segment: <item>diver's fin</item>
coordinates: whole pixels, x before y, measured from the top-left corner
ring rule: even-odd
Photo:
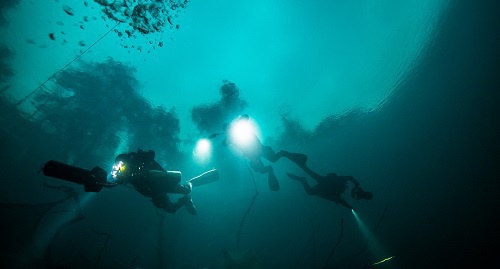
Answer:
[[[219,175],[218,170],[214,169],[213,169],[204,173],[189,180],[187,181],[192,184],[193,187],[203,185],[217,181],[219,179]]]
[[[268,174],[268,184],[271,191],[278,191],[280,188],[279,182],[276,177],[273,171],[270,171]]]

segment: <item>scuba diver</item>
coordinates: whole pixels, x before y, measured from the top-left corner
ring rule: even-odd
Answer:
[[[223,133],[215,133],[209,136],[209,140],[219,135],[226,135],[222,145],[226,147],[232,145],[246,157],[249,161],[250,167],[256,172],[268,175],[268,185],[271,191],[278,191],[280,187],[277,178],[271,165],[265,165],[261,159],[264,158],[273,163],[277,162],[280,158],[285,157],[291,160],[298,160],[303,162],[307,162],[307,155],[298,153],[293,153],[282,150],[276,153],[270,146],[263,145],[259,138],[250,130],[241,130],[242,134],[235,134],[228,130],[236,124],[244,123],[248,122],[249,117],[246,113],[238,118],[231,124],[225,123],[223,126]],[[236,136],[239,135],[247,136],[247,142],[243,143],[239,143]],[[238,129],[237,132],[241,132]]]
[[[86,192],[99,192],[103,187],[110,188],[122,185],[131,184],[133,188],[143,195],[151,198],[154,205],[158,208],[170,213],[174,213],[183,206],[191,214],[196,216],[197,212],[190,195],[191,191],[193,187],[202,185],[216,181],[219,177],[218,171],[213,169],[189,180],[185,183],[181,184],[181,171],[166,171],[155,159],[155,152],[152,150],[145,151],[140,149],[138,151],[125,154],[121,154],[117,156],[111,174],[112,179],[108,180],[106,171],[99,167],[94,167],[91,171],[51,160],[44,165],[43,170],[44,175],[61,179],[84,185]],[[167,193],[183,194],[184,196],[178,199],[175,203],[170,200]]]
[[[312,187],[309,185],[305,177],[298,176],[287,172],[287,176],[302,183],[305,191],[308,195],[315,195],[327,200],[332,201],[345,207],[352,210],[354,208],[345,201],[342,195],[346,191],[348,181],[352,182],[354,186],[351,191],[351,197],[358,200],[362,199],[371,200],[373,197],[373,193],[364,191],[360,186],[359,182],[353,176],[339,176],[334,173],[328,173],[324,176],[322,176],[313,171],[307,166],[305,161],[299,160],[295,160],[297,165],[303,169],[305,173],[315,180],[317,184]]]

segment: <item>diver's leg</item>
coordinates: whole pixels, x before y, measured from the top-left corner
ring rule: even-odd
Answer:
[[[160,195],[162,196],[158,196],[152,197],[152,201],[153,203],[156,207],[165,211],[172,214],[174,213],[180,208],[184,205],[183,201],[178,201],[176,204],[172,203],[167,195]]]
[[[271,147],[267,146],[262,146],[261,155],[263,157],[273,163],[279,160],[282,156],[282,154],[276,153]]]
[[[283,150],[282,150],[275,154],[280,158],[283,157],[287,158],[291,161],[298,165],[300,167],[305,165],[307,161],[308,158],[306,154],[298,153],[294,153]]]
[[[165,211],[172,214],[177,212],[178,209],[184,206],[188,212],[189,213],[193,215],[197,214],[196,208],[195,208],[193,203],[191,197],[187,195],[178,199],[177,203],[172,203],[167,195],[163,195],[161,196],[156,196],[152,198],[153,203],[156,207]]]
[[[173,187],[173,190],[169,193],[183,194],[187,195],[188,194],[191,192],[192,188],[192,184],[189,182],[188,182],[184,184],[178,184]]]
[[[325,178],[322,176],[313,171],[305,164],[301,165],[298,166],[301,167],[306,174],[307,174],[318,183],[322,183],[323,182]]]
[[[278,191],[280,188],[279,183],[276,177],[273,169],[272,166],[265,166],[260,158],[256,158],[250,161],[250,165],[254,171],[264,174],[267,173],[268,175],[268,184],[271,191]]]
[[[303,187],[305,191],[308,195],[317,195],[319,190],[317,185],[311,188],[306,179],[306,177],[302,177],[286,172],[287,176],[302,183]]]
[[[307,155],[300,153],[294,153],[283,150],[280,150],[280,151],[276,153],[271,147],[267,146],[263,146],[261,155],[268,160],[273,163],[279,160],[280,158],[285,157],[300,166],[305,164],[307,161]]]

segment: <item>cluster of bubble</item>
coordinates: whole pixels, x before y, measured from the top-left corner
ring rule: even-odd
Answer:
[[[129,44],[125,44],[126,39],[135,38],[138,32],[144,36],[155,33],[163,34],[166,27],[177,30],[181,27],[176,21],[180,11],[184,10],[188,4],[188,0],[122,0],[118,1],[114,0],[93,0],[102,7],[102,11],[105,17],[119,23],[123,23],[129,27],[124,30],[113,29],[123,42],[122,47],[127,48],[136,48],[142,52],[142,47]],[[157,46],[162,47],[164,42],[155,38],[153,42],[151,39],[148,43],[153,49]]]
[[[177,30],[180,26],[174,22],[175,19],[178,15],[178,11],[184,9],[189,1],[187,0],[125,0],[121,1],[95,0],[95,2],[102,6],[102,11],[108,18],[118,22],[127,23],[133,28],[125,31],[128,36],[132,35],[134,31],[138,31],[143,34],[148,34],[156,32],[162,32],[165,27],[176,28]]]
[[[94,0],[93,2],[85,1],[81,2],[85,7],[94,10],[94,7],[100,11],[101,15],[92,16],[84,15],[81,20],[73,24],[83,30],[86,28],[86,24],[91,20],[96,21],[99,16],[105,23],[106,28],[113,27],[106,21],[111,21],[116,23],[112,30],[120,38],[120,46],[129,50],[129,54],[133,50],[150,53],[152,49],[164,46],[165,36],[163,35],[166,29],[177,30],[181,27],[177,22],[180,12],[185,10],[189,0]],[[48,37],[53,41],[60,40],[63,45],[67,43],[65,30],[48,33]],[[62,5],[62,9],[66,15],[73,17],[77,17],[79,12],[67,5]],[[81,47],[87,46],[87,42],[81,40],[77,43]],[[62,27],[67,23],[58,20],[56,24]],[[35,44],[34,39],[27,39],[26,41],[31,44]],[[46,45],[40,45],[41,49],[47,47]],[[150,48],[143,48],[144,45]],[[59,4],[59,0],[54,0]],[[136,39],[141,36],[140,40]]]

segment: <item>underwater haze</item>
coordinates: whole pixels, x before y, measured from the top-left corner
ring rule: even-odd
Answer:
[[[494,0],[347,1],[339,0],[300,1],[94,0],[1,0],[0,5],[0,153],[4,174],[0,177],[1,245],[0,264],[2,268],[171,268],[178,269],[253,268],[483,268],[498,267],[500,150],[500,4]],[[143,164],[125,182],[120,180],[133,166],[130,160],[117,173],[118,155],[141,151],[154,150],[155,170]],[[181,171],[180,187],[193,186],[189,193],[172,193],[163,189],[178,174],[165,172],[156,186],[149,170]],[[197,214],[186,204],[180,204],[175,214],[157,200],[159,194],[174,202],[192,199]],[[188,180],[214,168],[218,171],[217,179],[204,177]],[[62,163],[57,172],[48,172],[49,159]],[[96,173],[95,166],[106,170],[105,176]]]

